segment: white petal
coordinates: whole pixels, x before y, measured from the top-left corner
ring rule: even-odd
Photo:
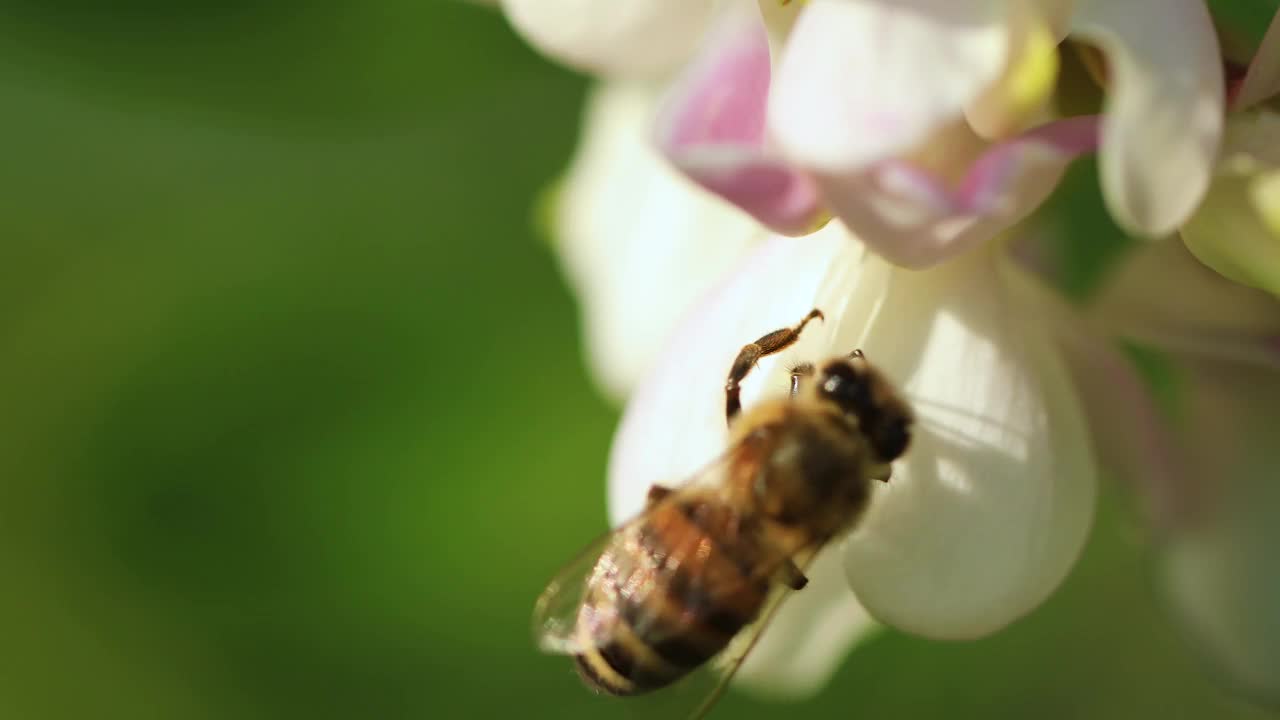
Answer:
[[[1156,236],[1171,234],[1194,210],[1208,187],[1222,131],[1224,97],[1222,64],[1213,25],[1202,0],[1078,0],[1072,26],[1073,34],[1097,43],[1107,57],[1110,74],[1100,167],[1107,204],[1120,225],[1135,233]]]
[[[540,51],[578,69],[614,76],[650,76],[673,70],[693,54],[715,11],[716,0],[631,0],[615,3],[592,0],[501,0],[504,11],[514,28]]]
[[[936,638],[973,638],[995,631],[1035,608],[1062,581],[1081,550],[1091,523],[1095,492],[1094,467],[1082,415],[1069,378],[1044,325],[1034,315],[1034,303],[1024,279],[999,273],[991,253],[979,251],[925,272],[895,271],[883,309],[859,345],[903,387],[919,414],[918,431],[904,460],[896,464],[892,480],[875,494],[867,516],[846,542],[845,561],[852,588],[874,617],[897,628]]]
[[[554,220],[557,245],[566,274],[581,303],[590,366],[599,381],[615,397],[624,397],[649,367],[682,313],[761,236],[753,220],[698,188],[669,168],[650,143],[651,123],[660,92],[655,85],[616,83],[598,87],[588,100],[582,140],[558,197]]]
[[[1006,22],[1008,13],[1004,0],[810,0],[792,30],[775,75],[769,110],[769,127],[783,152],[795,163],[815,171],[844,172],[906,151],[923,142],[936,128],[962,116],[963,110],[1002,74],[1008,58],[1010,39]]]
[[[1273,702],[1280,701],[1280,566],[1275,555],[1280,543],[1280,489],[1275,468],[1280,467],[1280,444],[1276,443],[1275,414],[1280,405],[1280,373],[1270,369],[1204,362],[1191,364],[1181,433],[1201,482],[1200,516],[1196,525],[1173,536],[1165,549],[1162,566],[1173,609],[1199,647],[1231,683]]]

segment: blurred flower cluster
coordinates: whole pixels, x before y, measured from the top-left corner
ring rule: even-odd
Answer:
[[[1204,0],[639,0],[621,4],[569,0],[502,0],[503,10],[515,29],[548,55],[601,78],[587,103],[581,143],[567,175],[551,196],[551,232],[582,307],[590,362],[606,390],[629,401],[609,462],[610,511],[616,521],[638,510],[649,485],[690,475],[724,445],[720,389],[736,348],[819,307],[827,322],[808,331],[790,356],[763,360],[743,399],[784,390],[788,359],[825,357],[860,347],[901,386],[921,417],[917,440],[852,536],[819,558],[811,586],[786,606],[743,672],[748,681],[784,692],[819,688],[848,648],[877,622],[932,638],[973,638],[992,633],[1034,609],[1062,582],[1089,536],[1098,476],[1126,482],[1144,502],[1170,607],[1217,668],[1258,696],[1280,697],[1280,567],[1268,555],[1280,540],[1280,448],[1275,430],[1280,397],[1280,118],[1267,103],[1280,91],[1280,29],[1272,4],[1261,18],[1225,24]],[[1117,230],[1112,249],[1066,232],[1072,202],[1048,202],[1071,163],[1096,155],[1096,184]],[[1101,269],[1088,292],[1059,292],[1062,257],[1090,259]]]

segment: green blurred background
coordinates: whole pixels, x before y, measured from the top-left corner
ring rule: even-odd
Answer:
[[[575,308],[531,222],[531,199],[563,165],[572,146],[585,81],[534,56],[493,12],[459,3],[386,0],[317,6],[288,0],[175,3],[125,0],[108,9],[87,0],[7,0],[0,4],[0,403],[0,718],[627,718],[637,710],[587,695],[562,659],[536,655],[527,632],[530,603],[561,561],[603,528],[603,465],[617,411],[595,394],[580,360]],[[941,644],[886,632],[851,654],[828,691],[810,702],[779,704],[735,692],[719,708],[720,717],[903,717],[1202,718],[1263,716],[1222,696],[1160,613],[1137,524],[1113,491],[1105,500],[1092,545],[1063,590],[1028,619],[981,643]]]

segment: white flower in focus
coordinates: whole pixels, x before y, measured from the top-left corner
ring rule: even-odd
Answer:
[[[1029,314],[1020,281],[1007,275],[994,246],[983,247],[927,272],[897,269],[869,252],[834,224],[803,241],[778,237],[761,246],[694,312],[670,342],[659,366],[634,394],[616,438],[610,465],[610,510],[615,521],[638,511],[649,484],[687,477],[723,450],[726,435],[721,393],[727,364],[741,345],[818,307],[826,313],[826,323],[809,327],[792,351],[764,360],[745,388],[744,400],[785,391],[788,362],[844,354],[859,346],[902,387],[920,418],[912,448],[886,487],[878,488],[866,517],[840,551],[850,588],[874,618],[902,629],[935,638],[974,638],[997,630],[1036,606],[1057,586],[1075,559],[1089,528],[1095,488],[1089,445],[1070,382],[1047,329]],[[784,634],[803,632],[804,618],[792,618]],[[828,670],[845,647],[835,646],[826,660]]]
[[[807,692],[823,684],[846,649],[877,620],[931,638],[971,638],[995,631],[1039,605],[1068,572],[1087,535],[1095,490],[1095,467],[1074,383],[1090,384],[1089,411],[1138,421],[1095,435],[1105,457],[1130,469],[1163,518],[1175,518],[1216,461],[1251,479],[1270,466],[1261,441],[1242,444],[1249,461],[1232,466],[1226,438],[1193,461],[1168,451],[1216,428],[1186,425],[1172,432],[1126,364],[1089,332],[1085,344],[1107,348],[1102,354],[1072,349],[1074,384],[1054,341],[1060,318],[1054,303],[1006,263],[994,238],[1033,210],[1052,189],[1068,161],[1101,145],[1101,178],[1109,208],[1127,230],[1164,236],[1184,223],[1206,193],[1222,129],[1223,65],[1202,0],[817,0],[761,4],[759,16],[731,2],[707,39],[714,4],[636,0],[623,12],[601,11],[572,0],[506,0],[514,24],[557,55],[610,74],[660,78],[701,44],[702,49],[660,111],[652,137],[664,157],[702,190],[669,171],[649,143],[658,80],[611,82],[593,95],[583,146],[560,198],[556,222],[566,269],[582,301],[593,364],[614,392],[622,395],[642,376],[615,440],[610,466],[610,513],[618,521],[637,511],[650,484],[686,478],[722,451],[726,436],[721,395],[726,367],[740,346],[819,307],[827,314],[789,352],[763,361],[744,389],[745,402],[785,390],[786,365],[862,349],[901,386],[921,417],[913,446],[850,539],[818,558],[809,588],[793,597],[744,669],[743,679],[781,691]],[[1200,531],[1171,538],[1166,570],[1180,610],[1224,664],[1257,686],[1275,663],[1273,637],[1250,629],[1276,602],[1276,583],[1255,588],[1266,555],[1251,551],[1267,536],[1265,516],[1246,512],[1268,498],[1258,482],[1231,482]],[[1057,68],[1057,42],[1066,34],[1096,45],[1105,59],[1106,115],[1052,120],[1047,107]],[[1215,340],[1231,360],[1268,358],[1266,345],[1225,330],[1220,316],[1200,328],[1198,299],[1160,336],[1161,349]],[[1242,377],[1188,361],[1206,379],[1195,386],[1198,407],[1222,408],[1246,398]],[[1277,75],[1259,60],[1235,98],[1265,96]],[[1258,438],[1266,412],[1232,411],[1244,438]],[[808,235],[832,214],[839,220],[802,239],[763,238],[753,219],[783,235]],[[653,41],[655,17],[678,25],[667,43]],[[1116,319],[1145,308],[1141,297],[1114,306]],[[1158,332],[1165,324],[1137,321],[1127,332]]]
[[[912,398],[921,419],[914,446],[849,542],[826,552],[811,573],[811,585],[788,602],[742,672],[744,681],[780,692],[808,692],[820,688],[852,643],[874,624],[869,617],[931,637],[968,638],[992,632],[1037,606],[1066,575],[1088,533],[1095,489],[1091,455],[1068,378],[1016,275],[1003,265],[998,246],[988,243],[925,272],[901,270],[870,253],[837,222],[805,239],[775,237],[762,242],[755,222],[674,174],[656,158],[639,135],[655,99],[645,87],[612,84],[593,94],[584,140],[558,204],[557,228],[566,264],[583,300],[589,345],[625,356],[659,357],[629,406],[613,448],[610,476],[610,513],[616,521],[636,511],[650,483],[685,479],[723,450],[726,439],[722,392],[727,366],[741,345],[820,306],[828,319],[810,326],[792,351],[764,360],[745,386],[745,401],[786,389],[785,365],[792,360],[826,357],[862,347]],[[643,342],[625,330],[646,326],[640,317],[660,308]],[[682,313],[686,318],[674,336],[658,328]],[[692,308],[674,299],[691,297],[691,287],[706,298]]]

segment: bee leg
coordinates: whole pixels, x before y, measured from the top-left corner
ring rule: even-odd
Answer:
[[[648,491],[646,501],[646,506],[652,506],[675,491],[671,488],[652,483]]]
[[[791,370],[791,378],[790,397],[796,397],[799,393],[803,378],[808,378],[814,376],[815,370],[813,363],[804,362],[797,365]]]
[[[796,327],[780,329],[767,334],[754,342],[746,345],[741,349],[729,372],[725,388],[726,396],[726,421],[730,421],[741,411],[740,392],[740,384],[760,359],[783,350],[795,343],[806,324],[814,318],[823,319],[821,310],[813,309],[804,317]]]
[[[809,583],[808,579],[793,560],[787,559],[779,570],[779,581],[792,590],[801,590]]]
[[[892,469],[892,464],[886,463],[880,467],[874,468],[868,476],[872,479],[887,483],[891,479]]]

